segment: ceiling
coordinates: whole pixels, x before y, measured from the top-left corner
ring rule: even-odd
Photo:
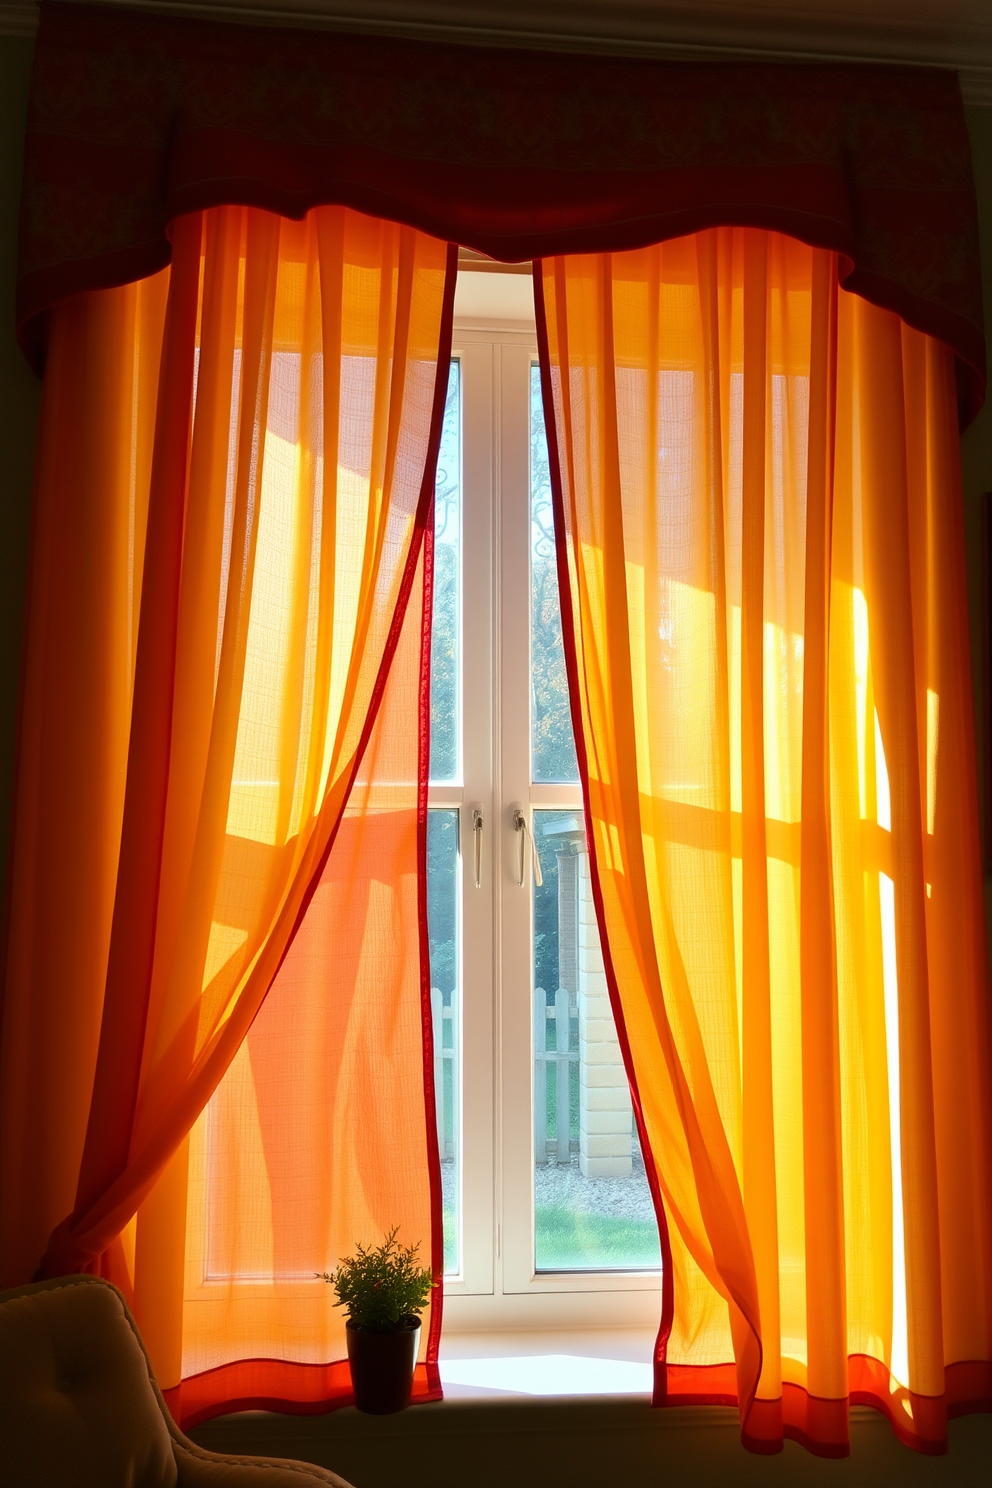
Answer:
[[[133,6],[154,11],[325,25],[339,28],[588,50],[673,55],[695,54],[895,61],[944,65],[959,69],[967,102],[992,104],[992,0],[126,0]],[[34,29],[37,9],[35,0],[0,0],[0,31],[28,33]]]

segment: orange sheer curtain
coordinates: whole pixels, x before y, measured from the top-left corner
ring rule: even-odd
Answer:
[[[992,1406],[992,1040],[977,817],[953,357],[947,348],[838,287],[834,256],[768,232],[721,228],[634,253],[549,260],[539,267],[546,402],[555,472],[564,622],[600,920],[646,1146],[656,1167],[666,1241],[667,1297],[657,1356],[658,1401],[738,1401],[746,1443],[776,1451],[785,1433],[830,1456],[846,1452],[848,1401],[880,1405],[903,1439],[927,1451],[943,1448],[948,1411]]]
[[[359,1243],[376,1243],[396,1223],[406,1239],[421,1242],[423,1260],[444,1271],[441,1213],[432,1209],[440,1183],[426,1117],[424,1028],[430,1020],[429,981],[422,983],[419,850],[426,825],[426,772],[418,783],[429,665],[429,610],[420,565],[380,711],[339,831],[300,931],[231,1067],[192,1133],[181,1188],[170,1202],[175,1221],[186,1225],[154,1272],[143,1270],[143,1283],[155,1289],[161,1273],[183,1282],[183,1308],[169,1310],[169,1336],[159,1354],[170,1384],[182,1376],[182,1386],[167,1395],[174,1414],[189,1425],[232,1401],[255,1407],[301,1407],[351,1399],[343,1316],[328,1286],[316,1277]],[[440,1397],[436,1359],[442,1313],[437,1293],[421,1336],[415,1398]]]
[[[129,1290],[165,1387],[179,1385],[187,1208],[203,1216],[200,1147],[187,1136],[245,1039],[290,949],[338,864],[383,825],[370,762],[388,761],[400,714],[415,756],[394,771],[407,872],[402,893],[416,892],[418,718],[385,693],[419,698],[424,538],[446,385],[454,268],[447,246],[418,232],[337,208],[319,208],[297,223],[257,210],[218,208],[176,222],[172,270],[133,286],[79,297],[54,311],[44,399],[18,790],[9,959],[3,1030],[0,1254],[6,1284],[72,1269],[99,1269]],[[404,1034],[381,1040],[381,1079],[407,1090],[411,1016],[420,1037],[419,924],[404,910],[387,945],[380,920],[351,906],[334,924],[339,964],[361,962],[365,994],[345,1022],[351,1040],[369,1039],[363,1020]],[[430,1245],[428,1195],[429,1123],[410,1114],[403,1143],[380,1138],[370,1106],[363,1148],[337,1183],[378,1194],[378,1205],[343,1207],[345,1221],[393,1224]],[[272,1144],[255,1193],[284,1182]],[[321,1270],[346,1242],[335,1230],[318,1256]],[[264,1044],[264,1018],[240,1064]],[[403,658],[403,677],[387,682],[394,653]],[[399,643],[408,607],[415,641]]]

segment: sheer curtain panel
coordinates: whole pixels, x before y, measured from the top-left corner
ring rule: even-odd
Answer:
[[[655,1377],[659,1402],[738,1402],[745,1442],[758,1451],[779,1450],[784,1433],[829,1456],[847,1452],[849,1401],[884,1408],[901,1438],[926,1451],[944,1448],[947,1414],[992,1398],[992,1116],[988,976],[979,852],[954,369],[949,348],[838,286],[835,256],[770,232],[728,227],[631,253],[546,260],[537,270],[567,654],[601,930],[665,1241],[666,1290]]]
[[[436,1177],[423,1054],[417,768],[426,733],[421,654],[427,529],[449,358],[454,252],[415,230],[328,206],[292,222],[256,208],[217,207],[174,223],[172,268],[135,284],[65,300],[53,311],[39,453],[0,1091],[1,1283],[86,1269],[108,1275],[129,1293],[164,1388],[179,1387],[184,1349],[198,1361],[204,1309],[184,1303],[185,1280],[199,1264],[195,1302],[225,1294],[234,1275],[265,1273],[299,1323],[274,1339],[254,1322],[227,1329],[225,1363],[264,1340],[277,1357],[323,1365],[343,1356],[343,1340],[311,1293],[299,1309],[300,1279],[395,1223],[440,1266],[440,1239],[430,1232]],[[313,1135],[305,1174],[272,1106],[271,1040],[291,1059],[293,1012],[308,996],[336,1029],[351,1080],[357,1059],[381,1095],[346,1116],[318,1080],[298,1088],[294,1126]],[[333,976],[309,950],[309,913],[324,913],[331,884],[343,895],[329,934]],[[234,1140],[255,1229],[217,1183]],[[283,1378],[257,1387],[326,1400],[335,1392]],[[289,1185],[314,1210],[288,1216],[276,1201]],[[274,982],[281,989],[276,1017],[260,1015]]]

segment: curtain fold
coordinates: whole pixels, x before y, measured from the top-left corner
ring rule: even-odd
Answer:
[[[601,932],[645,1145],[657,1170],[670,1290],[658,1342],[656,1400],[738,1402],[745,1442],[757,1451],[779,1450],[784,1433],[829,1456],[847,1452],[849,1401],[885,1409],[900,1437],[925,1451],[944,1449],[947,1413],[992,1402],[992,1045],[978,830],[953,367],[949,348],[839,288],[835,256],[763,230],[725,228],[630,253],[548,260],[535,268],[557,526],[565,640]]]
[[[374,759],[390,758],[398,706],[384,743],[382,715],[395,655],[403,653],[406,692],[419,699],[423,559],[450,351],[454,251],[417,231],[328,206],[294,223],[254,209],[220,207],[176,222],[171,270],[138,284],[70,299],[54,311],[40,448],[2,1064],[2,1259],[6,1279],[95,1268],[129,1291],[164,1384],[178,1386],[183,1332],[183,1256],[198,1138],[188,1136],[244,1044],[328,874],[349,850],[345,819],[375,825],[377,808],[354,800],[371,739]],[[410,1003],[421,1049],[418,915],[396,927],[404,970],[389,972],[383,936],[356,914],[340,927],[343,954],[368,958],[364,1019],[391,1021]],[[408,1198],[418,1174],[428,1195],[430,1123],[411,1123],[407,1172],[391,1178],[389,1146],[370,1119],[362,1161],[379,1165],[376,1219],[430,1245],[431,1212]],[[416,759],[402,780],[416,899]],[[417,748],[422,710],[402,719]],[[325,1234],[318,1270],[338,1255]],[[399,643],[409,608],[416,643]]]

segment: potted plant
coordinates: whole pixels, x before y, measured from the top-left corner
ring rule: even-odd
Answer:
[[[347,1309],[346,1338],[355,1402],[360,1411],[376,1414],[397,1413],[409,1404],[420,1333],[420,1315],[435,1284],[430,1269],[417,1267],[419,1245],[403,1246],[396,1239],[399,1227],[395,1225],[378,1248],[357,1245],[355,1255],[343,1258],[334,1271],[317,1274],[334,1288],[336,1305]]]

